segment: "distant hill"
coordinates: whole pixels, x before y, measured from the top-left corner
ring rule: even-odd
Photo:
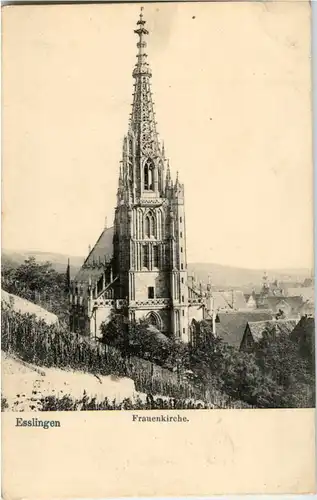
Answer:
[[[263,274],[263,270],[253,269],[247,269],[211,263],[189,263],[188,266],[189,275],[195,274],[196,281],[202,281],[205,285],[208,281],[208,276],[210,273],[213,286],[218,289],[240,289],[246,292],[250,292],[254,287],[257,291],[261,286]],[[20,251],[2,250],[2,266],[18,266],[31,256],[34,256],[38,262],[50,261],[57,272],[66,272],[68,256],[63,254],[47,252]],[[306,278],[310,278],[311,274],[311,269],[267,269],[266,271],[270,280],[287,281],[302,283]],[[70,269],[72,279],[76,274],[84,261],[84,257],[70,256]]]
[[[189,263],[188,266],[189,275],[195,274],[196,280],[197,281],[201,280],[204,284],[208,282],[208,276],[210,273],[212,285],[218,289],[227,289],[231,288],[236,289],[240,289],[246,292],[251,292],[253,288],[257,291],[261,288],[264,270],[254,269],[247,269],[211,263]],[[301,283],[311,275],[311,269],[266,269],[267,274],[270,281],[276,280],[281,281],[289,281]]]
[[[29,251],[14,251],[2,249],[2,266],[6,266],[15,267],[23,263],[27,259],[33,255],[38,262],[50,262],[56,271],[62,273],[66,272],[67,264],[68,260],[68,256],[63,254],[47,252]],[[76,275],[84,261],[84,257],[72,256],[74,257],[70,257],[70,273],[72,278]]]

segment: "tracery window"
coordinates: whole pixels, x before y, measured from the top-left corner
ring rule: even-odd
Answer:
[[[153,191],[154,189],[154,164],[152,160],[148,159],[145,164],[144,169],[144,190],[148,190]]]
[[[149,250],[148,245],[143,245],[143,267],[148,268],[149,266]]]
[[[145,236],[149,238],[153,236],[155,236],[155,218],[153,214],[151,213],[150,213],[146,216],[145,221]]]

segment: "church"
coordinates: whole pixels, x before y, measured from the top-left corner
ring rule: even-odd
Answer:
[[[176,180],[171,178],[169,161],[165,156],[164,147],[158,137],[151,88],[151,71],[146,52],[148,31],[141,11],[135,32],[137,36],[137,61],[132,73],[134,81],[133,103],[126,136],[123,141],[122,155],[119,170],[116,206],[113,227],[105,227],[95,245],[91,250],[73,283],[70,298],[70,322],[72,331],[79,332],[97,338],[100,334],[100,325],[109,319],[113,311],[124,314],[128,323],[145,318],[161,332],[187,343],[191,340],[191,322],[203,319],[212,308],[210,285],[206,293],[188,277],[186,251],[186,220],[184,187],[177,172]]]

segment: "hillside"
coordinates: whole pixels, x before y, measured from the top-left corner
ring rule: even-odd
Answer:
[[[189,263],[188,266],[189,275],[195,274],[197,281],[208,282],[208,276],[210,273],[212,282],[215,288],[225,289],[232,288],[241,289],[246,292],[250,291],[254,288],[258,289],[261,285],[264,270],[258,269],[248,269],[211,263]],[[47,261],[51,262],[55,270],[59,272],[65,272],[67,266],[68,256],[63,254],[47,252],[27,251],[19,251],[3,250],[2,255],[2,266],[15,266],[23,263],[25,259],[34,256],[38,262],[43,262]],[[296,281],[302,283],[305,278],[311,277],[311,269],[267,269],[266,272],[271,280],[276,279],[280,281]],[[75,276],[84,261],[84,257],[76,256],[69,256],[71,277]]]
[[[54,269],[58,272],[62,273],[66,272],[68,258],[70,258],[70,273],[72,278],[76,275],[84,261],[84,257],[73,256],[69,257],[63,254],[47,252],[31,251],[14,251],[2,249],[2,267],[6,266],[15,267],[23,263],[27,259],[32,256],[34,256],[38,262],[48,262],[52,263]]]
[[[43,320],[49,325],[54,324],[58,322],[58,317],[54,314],[41,307],[38,305],[23,298],[9,293],[4,290],[1,290],[1,300],[2,304],[6,304],[6,306],[10,306],[16,312],[24,314],[28,314],[35,315],[38,320]]]
[[[74,399],[81,398],[85,390],[88,397],[96,397],[98,401],[102,401],[106,396],[110,401],[115,400],[119,403],[126,398],[130,398],[133,402],[138,396],[141,400],[146,400],[146,394],[136,392],[134,381],[128,378],[123,378],[108,376],[96,376],[90,373],[63,370],[55,367],[47,368],[29,364],[20,359],[15,355],[4,352],[1,353],[2,368],[2,372],[5,379],[5,387],[3,391],[3,396],[6,400],[10,411],[37,411],[41,409],[40,399],[47,396],[63,396],[67,395]]]
[[[206,283],[208,282],[208,276],[210,273],[212,283],[215,288],[238,288],[246,291],[251,291],[253,287],[257,290],[261,287],[264,270],[254,269],[249,269],[227,266],[211,263],[189,263],[188,266],[189,275],[194,273],[197,281],[201,280]],[[287,281],[293,281],[301,283],[305,280],[304,279],[310,276],[311,272],[309,269],[267,269],[266,271],[270,280]]]

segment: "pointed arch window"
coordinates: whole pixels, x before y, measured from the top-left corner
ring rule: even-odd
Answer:
[[[149,238],[155,236],[155,218],[153,214],[151,213],[150,213],[146,216],[145,221],[145,236]]]
[[[143,266],[144,268],[148,268],[149,266],[149,250],[148,245],[143,245]]]
[[[154,191],[154,164],[152,160],[151,159],[147,159],[144,166],[144,190]]]
[[[153,247],[153,265],[155,268],[159,268],[159,249],[157,245],[156,245],[154,246]]]

